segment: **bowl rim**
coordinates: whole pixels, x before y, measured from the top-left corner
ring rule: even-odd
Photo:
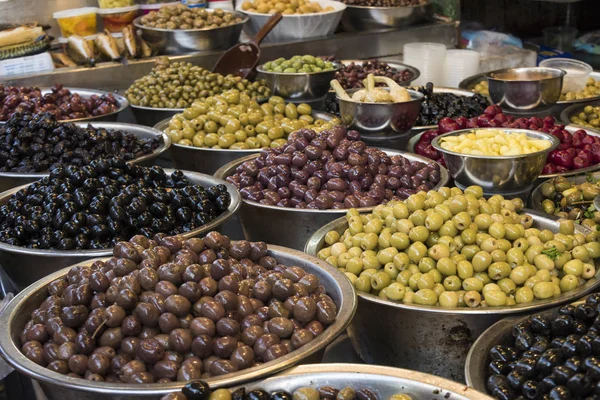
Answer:
[[[289,73],[281,72],[267,71],[262,68],[265,63],[261,64],[256,67],[257,72],[265,75],[282,76],[303,76],[322,75],[329,74],[333,73],[334,74],[339,71],[343,68],[343,64],[339,61],[331,61],[335,68],[331,70],[322,71],[318,72],[303,72]]]
[[[163,153],[169,149],[172,144],[170,138],[166,133],[151,127],[129,123],[111,122],[102,121],[98,122],[90,121],[88,122],[85,121],[81,122],[72,122],[80,128],[85,128],[90,125],[96,129],[119,130],[134,134],[128,128],[133,128],[151,133],[155,137],[162,137],[163,143],[150,153],[144,155],[127,161],[134,164],[138,164],[154,157],[160,156]],[[13,172],[8,171],[4,172],[0,172],[0,179],[4,178],[19,179],[27,179],[34,178],[41,179],[49,175],[50,171],[30,173]]]
[[[102,118],[115,115],[123,111],[131,105],[129,101],[125,96],[113,91],[108,91],[76,87],[67,87],[63,86],[62,89],[68,90],[73,94],[77,94],[84,99],[92,96],[93,95],[101,96],[111,94],[117,102],[118,110],[105,114],[97,115],[74,119],[58,120],[58,122],[90,122]],[[52,93],[52,88],[48,86],[37,86],[33,85],[29,87],[40,89],[43,95],[47,93]],[[0,125],[5,124],[7,120],[3,121],[0,121]]]
[[[331,0],[313,0],[313,2],[327,4],[331,6],[340,6],[341,8],[329,11],[303,14],[282,14],[283,19],[299,18],[306,17],[311,17],[323,15],[326,15],[343,12],[347,7],[347,5],[341,1]],[[242,3],[240,2],[239,6],[234,9],[241,13],[243,13],[249,16],[270,16],[274,13],[266,13],[250,12],[242,9]]]
[[[155,111],[160,112],[182,112],[186,109],[184,108],[160,108],[154,107],[142,106],[131,104],[130,103],[130,107],[134,109],[147,110]]]
[[[228,220],[237,213],[242,203],[242,198],[238,189],[232,184],[214,176],[198,172],[190,171],[184,171],[184,176],[189,179],[192,176],[215,181],[215,184],[222,184],[226,186],[231,197],[231,201],[227,210],[208,223],[193,230],[181,233],[186,238],[196,237],[214,229]],[[0,241],[0,252],[4,252],[31,256],[52,257],[103,257],[112,254],[114,247],[103,249],[64,250],[48,249],[36,249],[20,246],[11,245]],[[0,201],[7,199],[17,192],[28,187],[33,183],[28,183],[5,191],[0,194]],[[164,171],[169,174],[177,169],[172,168],[165,168]],[[4,267],[9,269],[9,266]]]
[[[435,149],[443,154],[448,154],[467,158],[478,159],[509,160],[520,158],[526,158],[547,153],[556,149],[560,144],[559,140],[553,135],[538,131],[528,129],[504,128],[484,127],[486,128],[468,128],[450,132],[437,136],[432,140],[431,144]],[[440,139],[451,136],[458,136],[469,132],[480,131],[478,130],[493,131],[502,131],[509,134],[514,133],[531,133],[543,136],[543,140],[547,140],[551,142],[551,146],[545,149],[535,152],[512,156],[475,155],[460,153],[445,149],[439,145]]]
[[[413,161],[418,161],[426,164],[433,163],[437,164],[440,170],[440,180],[432,190],[436,190],[448,184],[449,180],[449,173],[447,169],[438,162],[416,154],[391,149],[379,148],[381,150],[392,156],[399,155]],[[330,214],[344,214],[351,208],[335,209],[313,209],[303,208],[305,209],[260,204],[260,203],[245,199],[240,195],[243,198],[241,202],[255,207],[267,209],[274,211],[284,212],[303,213]],[[214,175],[216,178],[226,181],[226,178],[232,175],[223,176],[230,170],[247,161],[257,158],[260,154],[253,154],[239,158],[223,166],[216,171]],[[360,213],[370,212],[377,206],[357,208]]]
[[[363,6],[346,4],[347,8],[364,9],[384,10],[405,9],[410,9],[426,7],[432,4],[432,0],[427,0],[425,3],[417,5],[412,5],[392,7],[388,6],[384,7],[368,6]]]
[[[235,16],[241,17],[243,20],[240,22],[234,24],[212,28],[202,28],[180,29],[173,29],[159,28],[149,27],[140,23],[140,20],[145,16],[140,16],[135,18],[132,23],[135,27],[140,29],[145,30],[160,32],[169,32],[173,33],[182,32],[188,33],[197,32],[211,32],[229,28],[235,27],[239,25],[243,25],[249,21],[249,17],[241,13],[237,10],[229,11],[225,10],[223,11],[229,12]],[[211,9],[204,9],[209,12],[215,12]]]
[[[357,295],[367,301],[399,309],[417,310],[424,312],[466,315],[480,315],[497,314],[506,315],[517,314],[522,315],[526,312],[536,312],[544,309],[544,307],[550,308],[552,303],[556,306],[570,302],[576,301],[582,297],[596,290],[600,285],[600,269],[597,269],[595,276],[582,285],[571,291],[563,293],[557,298],[539,300],[523,305],[496,307],[482,307],[472,308],[464,307],[446,308],[439,306],[433,306],[413,304],[406,304],[381,298],[375,295],[357,291]],[[307,242],[304,249],[305,253],[318,258],[317,246],[324,238],[326,233],[332,230],[336,230],[346,222],[346,216],[343,216],[323,226],[313,233]],[[523,212],[528,214],[539,220],[544,219],[557,222],[560,218],[527,208],[523,208]],[[585,233],[589,233],[591,230],[580,225],[576,225]]]
[[[249,154],[260,153],[264,148],[252,149],[216,149],[205,147],[201,147],[189,146],[173,143],[171,141],[171,146],[183,149],[194,151],[205,151],[218,153],[221,152],[227,153],[228,152],[234,153],[235,152],[239,152],[245,154]],[[165,131],[167,127],[169,122],[173,117],[169,117],[160,121],[154,125],[153,129],[157,130],[168,136]],[[336,115],[317,110],[313,110],[311,114],[314,117],[319,118],[328,117],[332,119],[335,118],[341,119]],[[0,177],[2,176],[0,172]]]
[[[418,91],[409,87],[403,87],[411,96],[411,100],[402,102],[386,103],[383,102],[379,103],[361,102],[343,99],[339,97],[336,92],[336,99],[339,102],[343,102],[351,104],[356,104],[364,107],[365,106],[369,107],[374,106],[394,106],[402,104],[406,104],[416,102],[421,102],[425,99],[425,95]],[[346,94],[352,94],[360,90],[364,90],[364,88],[355,88],[346,90]],[[390,89],[384,87],[380,89],[384,89],[388,90]],[[414,97],[416,94],[416,98]]]
[[[564,78],[567,72],[561,69],[545,67],[521,67],[519,68],[508,68],[496,70],[485,73],[484,77],[490,80],[500,82],[517,82],[521,83],[526,82],[535,82],[560,78]],[[554,74],[558,74],[558,76],[545,76],[540,78],[534,79],[509,79],[496,77],[495,74],[500,74],[510,72],[520,73],[522,71],[531,71],[546,72],[550,72]]]
[[[0,331],[0,352],[14,368],[32,378],[48,384],[56,385],[60,382],[62,388],[92,393],[113,395],[118,391],[122,398],[136,398],[140,396],[163,395],[180,389],[184,386],[184,382],[140,384],[93,382],[80,378],[69,377],[50,370],[27,359],[16,344],[14,332],[10,332],[13,319],[13,312],[49,283],[58,278],[65,276],[72,267],[82,265],[90,265],[95,261],[111,258],[105,256],[86,260],[61,269],[35,282],[17,294],[0,315],[0,321],[4,322]],[[220,377],[209,378],[218,380],[216,387],[229,387],[233,384],[240,384],[260,378],[267,377],[298,364],[302,359],[318,352],[324,343],[332,343],[334,339],[346,330],[356,312],[358,302],[354,287],[348,279],[336,268],[316,257],[310,256],[298,250],[268,244],[268,254],[277,258],[282,256],[308,260],[315,269],[319,269],[331,277],[340,293],[340,304],[335,321],[317,338],[304,346],[304,351],[295,350],[280,358],[263,364]]]

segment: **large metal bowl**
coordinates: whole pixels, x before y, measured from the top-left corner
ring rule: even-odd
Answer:
[[[565,177],[578,175],[592,172],[596,171],[600,169],[600,164],[596,164],[589,167],[576,170],[553,174],[541,175],[540,174],[539,179],[547,179],[556,177],[561,176]],[[590,130],[592,129],[580,127],[575,125],[568,125],[564,127],[568,132],[573,133],[579,130],[585,130],[588,135],[595,136],[600,136],[600,131]],[[417,133],[414,137],[413,135],[408,142],[407,149],[408,152],[415,152],[415,147],[420,139],[424,132],[425,131]]]
[[[442,307],[411,305],[386,300],[370,294],[358,293],[359,303],[356,315],[348,329],[349,334],[353,347],[365,362],[371,364],[388,365],[430,373],[460,382],[464,381],[464,365],[469,349],[477,337],[490,326],[506,316],[529,313],[571,302],[597,289],[600,285],[600,268],[594,280],[590,280],[584,285],[555,299],[537,301],[529,305],[513,307],[463,308],[446,309]],[[332,230],[343,233],[348,226],[346,218],[342,217],[324,226],[315,233],[306,244],[305,252],[310,255],[316,255],[324,246],[324,238],[326,233]],[[549,229],[554,232],[558,232],[558,219],[530,210],[524,210],[534,218],[533,226],[542,229]],[[591,231],[576,224],[576,232],[588,233]]]
[[[43,277],[69,265],[96,257],[106,257],[112,255],[112,248],[100,250],[61,250],[33,249],[10,245],[0,241],[0,264],[12,280],[20,287],[24,287]],[[211,176],[194,172],[184,171],[184,175],[192,183],[207,186],[211,186],[219,184],[225,184],[231,197],[231,203],[228,210],[209,223],[203,226],[183,234],[186,238],[194,237],[219,228],[237,212],[241,205],[241,196],[236,188],[229,183]],[[24,185],[0,194],[0,206],[6,204],[11,195],[28,186]],[[171,174],[174,169],[165,169],[166,173]]]
[[[63,87],[71,92],[71,94],[78,94],[83,99],[88,99],[93,96],[102,97],[100,96],[111,94],[117,102],[117,110],[107,114],[69,120],[62,120],[59,122],[74,122],[97,121],[117,121],[118,114],[125,110],[130,105],[127,98],[114,92],[102,91],[90,89],[69,87]],[[53,93],[50,87],[39,87],[42,95]],[[3,124],[7,121],[0,121],[0,124]]]
[[[551,109],[558,101],[561,93],[563,78],[566,74],[564,70],[550,68],[535,67],[531,68],[510,68],[490,72],[485,75],[488,80],[490,97],[493,103],[497,104],[503,109],[513,113],[526,113],[530,114],[537,113]]]
[[[319,13],[301,14],[283,14],[283,18],[280,21],[269,33],[265,38],[263,42],[274,43],[297,41],[325,37],[333,35],[338,25],[346,6],[343,2],[328,0],[313,0],[312,2],[318,3],[324,8],[330,6],[335,9],[332,11]],[[250,12],[242,9],[243,2],[237,2],[236,10],[249,16],[250,20],[244,27],[244,33],[253,38],[258,32],[267,22],[271,15],[254,12]]]
[[[265,79],[267,85],[275,96],[280,96],[287,100],[297,102],[318,100],[322,98],[328,93],[331,81],[334,77],[336,72],[342,68],[342,64],[334,62],[334,70],[311,73],[289,73],[266,71],[263,69],[263,65],[258,66],[259,78]]]
[[[65,268],[41,279],[19,293],[0,314],[0,352],[5,360],[20,372],[39,382],[49,400],[63,400],[140,399],[158,399],[161,395],[181,390],[184,382],[176,382],[165,384],[120,384],[105,382],[93,382],[78,378],[67,377],[40,366],[27,359],[20,351],[19,336],[32,311],[38,308],[48,293],[47,287],[50,282],[66,275],[70,268]],[[338,308],[337,318],[323,333],[301,348],[273,361],[228,375],[206,379],[212,388],[233,386],[272,375],[300,363],[319,362],[326,346],[347,328],[356,311],[356,294],[350,281],[339,271],[327,263],[298,251],[270,245],[267,253],[282,264],[299,266],[318,277],[321,283]],[[91,265],[92,260],[88,260],[77,265]]]
[[[432,142],[432,146],[443,155],[448,170],[458,186],[467,187],[473,185],[481,186],[485,193],[507,193],[522,190],[532,185],[538,178],[546,162],[548,153],[560,145],[558,138],[553,135],[531,130],[504,128],[478,128],[476,129],[467,129],[451,132],[435,137]],[[544,150],[527,154],[512,156],[481,156],[458,153],[442,148],[439,143],[440,139],[451,136],[457,136],[471,132],[475,130],[499,130],[508,133],[524,133],[530,138],[547,140],[551,142],[551,146]]]
[[[351,129],[359,131],[363,137],[374,140],[389,139],[403,136],[410,132],[414,125],[419,115],[424,95],[417,91],[412,90],[408,90],[412,100],[411,101],[396,103],[367,103],[345,100],[337,96],[341,118],[343,123]],[[359,89],[353,89],[346,91],[350,96]]]
[[[242,206],[240,210],[239,217],[246,240],[255,241],[260,240],[300,250],[304,248],[306,242],[317,229],[335,219],[346,214],[347,209],[338,209],[318,210],[289,208],[265,205],[247,200],[242,200]],[[215,173],[216,177],[224,180],[235,173],[236,168],[242,163],[258,157],[258,155],[251,155],[237,160],[222,167]],[[382,149],[389,155],[400,155],[412,161],[429,163],[433,161],[417,155],[392,150]],[[440,181],[434,189],[445,186],[448,182],[449,176],[445,168],[440,165]],[[359,208],[359,212],[371,212],[375,207]]]
[[[244,149],[240,150],[228,149],[223,149],[203,148],[174,144],[170,148],[170,152],[171,160],[175,168],[184,170],[195,171],[212,175],[221,167],[235,160],[248,155],[260,153],[261,149]],[[336,117],[334,115],[319,111],[313,111],[312,116],[316,119],[320,119],[328,121]],[[166,118],[153,127],[163,133],[168,126],[169,122],[171,118]]]
[[[530,315],[536,313],[549,317],[557,316],[557,309],[552,309],[540,313],[539,310],[530,310],[527,315],[521,315],[503,319],[497,322],[491,326],[475,341],[468,354],[465,365],[465,376],[467,385],[483,393],[487,393],[486,382],[486,377],[488,373],[489,357],[489,352],[494,345],[510,345],[512,337],[512,328],[518,323],[527,321]],[[574,302],[575,305],[583,302]]]
[[[93,127],[98,128],[120,130],[131,133],[141,139],[151,138],[161,136],[163,139],[163,144],[161,145],[151,153],[130,161],[131,163],[143,166],[152,166],[156,158],[166,151],[170,147],[171,143],[170,138],[165,134],[155,129],[132,124],[109,122],[94,122]],[[0,193],[13,188],[41,179],[49,174],[49,172],[32,173],[0,172]],[[90,123],[79,122],[74,124],[85,129]]]
[[[416,24],[422,21],[432,14],[432,9],[431,2],[429,1],[424,4],[413,6],[391,7],[375,7],[348,5],[342,19],[341,24],[345,31],[352,32],[357,32],[373,30],[396,28]]]
[[[156,125],[160,122],[165,119],[169,119],[176,114],[181,113],[185,110],[182,108],[158,108],[142,106],[135,105],[131,104],[131,109],[136,120],[137,124],[152,127]]]
[[[250,19],[246,16],[238,12],[233,12],[234,16],[242,18],[242,22],[236,24],[215,28],[191,29],[164,29],[148,27],[140,23],[141,16],[137,18],[133,21],[133,25],[142,32],[142,37],[150,46],[161,54],[176,55],[200,51],[205,51],[223,49],[227,49],[235,45],[238,41],[244,25]]]
[[[582,112],[585,107],[589,105],[595,107],[600,105],[600,100],[596,99],[586,99],[585,105],[583,101],[571,105],[567,107],[561,112],[560,117],[561,122],[565,124],[572,124],[576,126],[580,127],[584,129],[591,129],[591,128],[584,126],[577,125],[570,121],[572,117]]]
[[[549,181],[550,180],[545,180],[535,187],[531,194],[529,201],[529,206],[533,209],[542,213],[544,213],[543,207],[541,205],[544,199],[541,188],[542,188],[543,184]],[[568,181],[575,184],[579,184],[587,182],[588,174],[573,176],[568,178]],[[592,176],[596,179],[600,179],[600,174],[595,174]],[[593,204],[593,200],[588,203]]]
[[[245,385],[246,390],[262,389],[271,392],[278,390],[285,390],[291,393],[301,387],[313,387],[332,386],[339,389],[350,386],[357,390],[367,388],[378,394],[380,399],[387,399],[394,394],[402,393],[407,394],[414,399],[441,400],[464,400],[468,399],[477,400],[491,400],[491,398],[464,385],[435,376],[413,371],[380,366],[359,364],[331,364],[301,365],[265,380]]]

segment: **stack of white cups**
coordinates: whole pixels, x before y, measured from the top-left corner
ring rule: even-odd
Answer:
[[[444,61],[446,57],[446,48],[443,44],[435,43],[423,42],[421,43],[411,43],[405,44],[403,50],[405,63],[415,67],[420,71],[420,75],[418,79],[412,82],[412,85],[417,86],[425,85],[427,82],[431,82],[435,85],[442,85],[444,78]]]
[[[472,50],[452,49],[446,51],[446,57],[444,63],[442,85],[448,87],[455,88],[459,87],[460,82],[466,78],[477,74],[479,71],[480,56],[478,52]]]

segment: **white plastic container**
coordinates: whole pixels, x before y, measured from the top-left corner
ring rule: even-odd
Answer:
[[[324,8],[330,6],[335,10],[321,13],[283,15],[281,20],[269,34],[265,38],[265,42],[280,42],[309,39],[333,35],[340,21],[346,5],[340,1],[324,0],[313,0]],[[244,31],[248,36],[253,37],[265,24],[272,15],[253,12],[249,12],[242,9],[242,1],[239,1],[236,10],[244,14],[248,15],[250,20],[244,25]]]
[[[565,70],[566,74],[563,79],[562,93],[573,92],[577,92],[584,89],[588,78],[593,69],[589,64],[577,60],[565,58],[552,58],[541,61],[539,65],[541,67],[554,68]]]
[[[435,85],[442,86],[444,79],[444,64],[446,56],[446,46],[438,43],[423,42],[421,43],[409,43],[404,45],[403,50],[403,59],[406,64],[416,67],[421,73],[419,78],[412,82],[412,86],[422,86],[431,81]]]
[[[479,70],[480,56],[478,52],[472,50],[454,49],[450,49],[446,51],[446,56],[444,64],[444,76],[443,85],[452,88],[458,88],[461,81],[468,77],[478,74]]]
[[[233,3],[231,0],[216,0],[214,1],[209,1],[208,4],[208,8],[211,9],[221,9],[225,10],[232,11],[234,10]]]

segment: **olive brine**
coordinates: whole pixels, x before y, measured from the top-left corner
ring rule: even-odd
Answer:
[[[55,372],[94,381],[137,383],[162,383],[174,381],[187,381],[228,374],[274,360],[302,347],[324,332],[337,317],[337,306],[326,293],[317,276],[297,266],[280,264],[269,252],[265,242],[232,241],[218,232],[210,232],[203,239],[158,235],[152,239],[139,235],[115,246],[112,259],[94,261],[90,266],[75,266],[64,276],[47,285],[48,295],[31,315],[20,336],[21,350],[28,359]]]
[[[70,250],[75,249],[107,249],[120,241],[127,240],[139,233],[151,237],[156,233],[175,234],[187,232],[205,225],[227,210],[232,200],[225,184],[205,188],[188,180],[182,171],[176,170],[169,175],[157,165],[150,168],[130,164],[119,158],[98,159],[83,167],[63,166],[54,167],[48,176],[20,190],[10,197],[6,203],[0,207],[0,241],[12,245],[40,249]]]

